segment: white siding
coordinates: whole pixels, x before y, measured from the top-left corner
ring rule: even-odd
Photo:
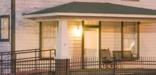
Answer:
[[[156,23],[152,23],[145,22],[141,23],[140,28],[140,56],[147,57],[156,57]]]
[[[10,9],[11,7],[10,2],[11,4],[10,0],[0,0],[0,15],[9,15],[11,10]]]
[[[11,7],[10,4],[10,0],[0,0],[0,16],[3,15],[10,15],[11,8],[10,10]],[[5,52],[10,51],[10,45],[11,47],[10,41],[8,42],[0,42],[0,52]]]

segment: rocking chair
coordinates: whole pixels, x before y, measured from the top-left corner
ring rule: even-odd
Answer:
[[[110,48],[106,49],[102,49],[101,52],[101,61],[104,69],[105,68],[106,69],[114,67],[113,66],[112,64],[113,62],[109,49]]]

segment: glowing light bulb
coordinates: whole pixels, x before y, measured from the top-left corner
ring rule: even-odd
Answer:
[[[73,28],[73,35],[77,37],[80,37],[82,34],[82,28],[78,27],[74,27],[76,28]]]

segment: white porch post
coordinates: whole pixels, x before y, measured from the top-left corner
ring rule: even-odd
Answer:
[[[63,19],[60,20],[58,20],[58,33],[57,38],[56,51],[56,59],[69,59],[69,54],[68,41],[68,30],[67,25],[68,27],[67,20]]]

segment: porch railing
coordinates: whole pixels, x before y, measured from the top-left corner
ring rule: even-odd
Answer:
[[[0,52],[0,75],[8,75],[12,74],[19,75],[22,73],[23,74],[39,72],[44,71],[42,72],[50,71],[55,69],[55,65],[54,65],[55,63],[53,58],[50,54],[52,54],[53,51],[55,54],[55,50],[45,50],[41,52],[45,52],[49,54],[49,55],[48,59],[45,57],[46,58],[42,57],[41,58],[41,53],[39,49],[31,49],[29,50],[22,50],[11,53],[12,52]],[[13,57],[15,59],[10,59]]]
[[[14,62],[11,59],[11,53],[9,52],[2,52],[0,56],[0,75],[156,75],[156,57],[141,57],[138,59],[126,61],[117,60],[114,58],[112,58],[112,60],[108,62],[109,61],[102,61],[104,60],[99,61],[99,58],[84,58],[85,60],[86,61],[82,62],[82,59],[78,58],[69,59],[61,61],[56,59],[53,59],[51,56],[47,59],[40,58],[40,51],[37,49],[33,49],[31,50],[26,50],[14,52],[14,54],[16,57],[17,58],[13,60],[16,61],[16,63],[15,64],[11,64]],[[51,54],[50,52],[54,51],[52,50],[45,50]],[[15,72],[10,71],[13,69],[15,69]],[[12,68],[13,66],[11,65],[14,65],[17,67],[13,68]]]

